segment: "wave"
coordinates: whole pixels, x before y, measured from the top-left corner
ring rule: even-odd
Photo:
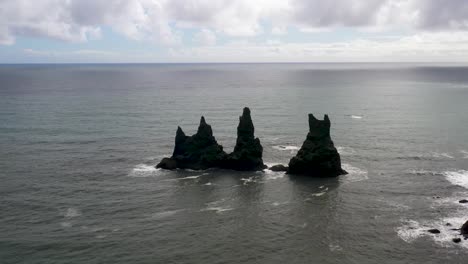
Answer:
[[[130,177],[145,177],[154,176],[156,172],[162,170],[160,169],[156,169],[154,165],[142,164],[138,164],[133,168],[129,174]]]
[[[427,153],[418,153],[414,155],[406,156],[401,156],[397,157],[397,159],[401,159],[408,160],[408,159],[413,160],[441,160],[454,159],[454,156],[448,153],[444,152],[431,152]]]
[[[460,150],[460,154],[461,152],[463,154],[463,158],[466,159],[468,159],[468,151],[464,150]]]
[[[218,207],[215,206],[211,207],[207,207],[203,209],[199,210],[202,211],[214,211],[219,214],[224,212],[234,210],[234,208],[226,207]]]
[[[449,217],[443,218],[440,220],[432,221],[420,222],[413,220],[403,219],[401,220],[404,224],[396,229],[398,237],[407,243],[411,243],[420,238],[426,237],[432,239],[436,243],[441,246],[445,247],[462,246],[468,248],[468,243],[461,243],[457,244],[452,241],[453,238],[462,238],[458,230],[452,230],[459,228],[464,224],[465,218],[456,216]],[[428,230],[435,228],[441,231],[439,234],[431,234]],[[447,225],[448,222],[451,225]]]
[[[468,171],[464,170],[460,170],[456,171],[447,171],[443,173],[443,174],[449,182],[453,183],[452,184],[460,186],[465,188],[468,189]]]
[[[439,175],[440,173],[435,171],[431,171],[422,169],[412,169],[414,170],[409,170],[408,173],[414,175]]]
[[[338,146],[337,149],[340,155],[346,156],[350,156],[356,154],[356,151],[352,148],[350,147]]]
[[[353,115],[349,116],[353,119],[362,119],[363,117],[364,116]]]
[[[178,180],[186,180],[197,179],[201,177],[202,176],[203,176],[203,174],[201,175],[197,175],[189,176],[181,178],[178,178]]]
[[[69,218],[74,218],[82,215],[80,211],[78,209],[74,208],[68,208],[64,214],[64,217]]]
[[[155,213],[151,215],[151,218],[159,219],[169,217],[174,215],[182,211],[184,211],[184,209],[180,209],[176,210],[171,210],[159,212]]]
[[[277,146],[273,146],[271,147],[277,150],[284,151],[288,151],[292,154],[296,152],[300,149],[300,147],[291,145],[275,145]]]
[[[286,172],[276,172],[271,170],[267,168],[268,169],[264,169],[263,171],[265,175],[265,179],[268,180],[274,180],[284,178],[286,174],[284,173]],[[282,163],[266,163],[264,164],[268,167],[271,167],[275,165],[279,165]]]
[[[368,178],[368,173],[366,170],[358,168],[346,163],[343,163],[342,165],[343,169],[347,171],[349,175],[345,175],[341,177],[340,178],[347,182],[357,182],[365,180],[369,179]]]

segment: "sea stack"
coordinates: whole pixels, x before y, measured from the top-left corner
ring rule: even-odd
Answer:
[[[266,167],[263,162],[262,158],[263,148],[259,139],[254,137],[254,126],[251,117],[251,113],[249,107],[244,107],[242,116],[239,117],[239,124],[237,128],[237,141],[233,152],[228,155],[223,167],[229,169],[243,171],[257,171],[265,169]]]
[[[324,115],[324,120],[319,120],[314,117],[313,114],[309,114],[309,132],[305,141],[295,157],[292,158],[289,163],[288,174],[305,175],[315,177],[334,177],[348,173],[341,168],[341,161],[340,156],[331,139],[330,134],[330,126],[331,124],[328,115]]]
[[[192,136],[186,136],[179,126],[176,133],[174,150],[171,158],[164,158],[156,167],[170,170],[178,168],[185,169],[202,170],[216,167],[220,167],[225,160],[227,155],[223,150],[222,146],[218,144],[213,134],[211,126],[207,124],[204,117],[202,115],[197,133]]]

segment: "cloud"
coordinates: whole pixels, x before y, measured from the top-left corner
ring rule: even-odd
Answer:
[[[207,46],[212,46],[216,44],[217,40],[217,38],[215,34],[210,30],[206,29],[202,29],[201,31],[195,34],[194,38],[194,42],[200,45]]]
[[[185,27],[195,28],[201,32],[196,37],[200,40],[222,34],[228,37],[249,37],[264,34],[285,34],[287,28],[296,28],[303,32],[314,32],[333,29],[337,27],[358,28],[381,30],[392,28],[410,30],[415,32],[432,31],[468,31],[468,6],[465,0],[294,0],[120,0],[0,0],[0,44],[9,45],[14,44],[16,37],[38,37],[73,42],[84,42],[100,36],[103,27],[111,28],[116,32],[130,39],[148,41],[170,45],[179,44],[182,40],[181,33]]]

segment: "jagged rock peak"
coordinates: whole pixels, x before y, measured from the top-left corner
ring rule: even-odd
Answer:
[[[202,136],[204,136],[211,137],[213,134],[211,126],[206,123],[204,116],[202,116],[200,120],[200,123],[197,131],[197,135]]]
[[[288,174],[295,174],[306,175],[316,177],[332,177],[342,175],[347,173],[341,167],[341,161],[340,156],[331,139],[330,134],[330,120],[327,114],[324,116],[324,120],[319,120],[309,113],[309,132],[301,148],[298,152],[296,156],[291,159],[289,163]]]
[[[260,143],[259,139],[254,137],[254,126],[251,117],[249,108],[245,107],[242,115],[239,119],[239,124],[237,128],[237,138],[235,147],[233,152],[229,154],[224,165],[225,168],[229,169],[245,171],[252,171],[261,170],[266,167],[263,163],[262,157],[263,149]]]
[[[310,136],[321,137],[330,137],[330,129],[331,123],[329,117],[325,113],[324,118],[324,120],[318,120],[313,114],[309,114],[309,130]]]
[[[252,121],[250,109],[246,106],[243,110],[243,114],[239,118],[239,124],[237,128],[237,133],[238,139],[241,138],[244,140],[247,140],[254,139],[254,128],[253,121]]]
[[[157,168],[170,169],[178,168],[200,170],[217,167],[221,166],[226,158],[227,154],[223,151],[223,147],[217,143],[212,131],[211,126],[207,124],[204,117],[202,115],[197,133],[192,136],[186,136],[180,127],[177,129],[174,149],[172,157],[163,159],[157,166]]]

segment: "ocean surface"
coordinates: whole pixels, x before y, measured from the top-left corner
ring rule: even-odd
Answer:
[[[438,66],[407,64],[151,64],[143,65],[0,65],[0,263],[285,263],[468,263],[468,240],[455,244],[451,238],[460,237],[452,228],[459,228],[468,218],[468,204],[459,204],[460,199],[468,198],[468,67],[448,65]],[[244,105],[251,108],[256,133],[264,148],[264,161],[268,164],[287,163],[301,145],[308,131],[307,113],[321,117],[328,113],[332,122],[332,135],[349,175],[328,179],[296,177],[274,172],[237,172],[221,170],[195,171],[162,171],[154,168],[160,159],[171,154],[178,124],[189,134],[195,133],[201,114],[211,124],[216,138],[229,153],[235,144],[238,119]],[[440,228],[441,234],[428,234],[430,228]]]

